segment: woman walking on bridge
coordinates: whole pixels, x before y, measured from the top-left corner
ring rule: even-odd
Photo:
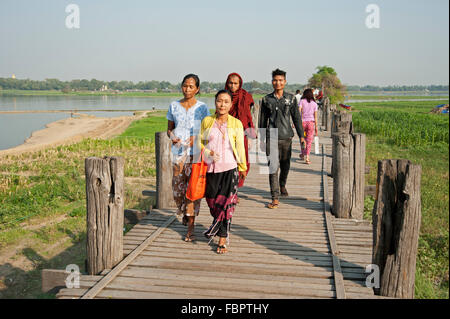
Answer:
[[[194,228],[195,216],[199,214],[201,200],[197,200],[193,202],[186,198],[186,192],[191,171],[193,155],[193,145],[195,137],[198,134],[202,120],[210,114],[206,104],[195,99],[200,90],[200,81],[197,75],[193,74],[187,74],[182,81],[182,90],[184,98],[179,101],[172,102],[167,113],[168,127],[167,133],[173,144],[172,149],[173,174],[172,185],[174,199],[178,208],[177,215],[183,214],[183,224],[188,226],[188,230],[184,241],[191,241],[195,239],[194,232]]]
[[[197,142],[200,149],[204,150],[205,158],[207,165],[205,198],[210,210],[213,220],[212,224],[204,234],[208,239],[219,235],[219,241],[217,253],[222,254],[227,252],[226,242],[229,241],[229,233],[232,217],[237,201],[237,192],[239,179],[244,179],[247,171],[244,142],[244,131],[241,121],[228,114],[233,104],[232,103],[233,96],[229,91],[221,90],[215,96],[216,111],[215,115],[207,117],[202,121],[200,135]]]
[[[250,168],[248,150],[249,146],[249,142],[248,138],[252,139],[256,139],[256,133],[252,117],[251,110],[254,104],[254,101],[252,95],[242,88],[243,84],[242,77],[237,73],[230,73],[227,78],[225,89],[230,91],[232,94],[232,105],[229,114],[242,122],[245,135],[244,136],[244,141],[247,169],[246,174],[247,176]],[[239,188],[243,186],[245,180],[240,178],[238,186]]]
[[[318,135],[317,119],[317,110],[318,106],[314,98],[313,89],[306,89],[303,94],[302,98],[299,105],[299,110],[302,117],[303,128],[306,136],[306,147],[302,151],[300,155],[300,159],[304,159],[306,164],[311,164],[309,156],[312,142],[314,137]]]

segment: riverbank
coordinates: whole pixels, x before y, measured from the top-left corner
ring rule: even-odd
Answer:
[[[140,97],[159,97],[182,98],[181,92],[150,92],[102,91],[81,91],[65,92],[54,90],[0,90],[0,96],[107,96]],[[368,100],[399,100],[422,99],[420,100],[431,99],[448,98],[450,92],[440,91],[428,93],[410,91],[412,92],[405,91],[407,92],[381,92],[378,94],[375,92],[348,92],[348,97],[345,101]],[[202,93],[199,97],[214,97],[216,93]],[[252,94],[255,100],[262,98],[266,94]]]
[[[37,152],[26,152],[16,155],[0,157],[0,299],[13,298],[54,298],[54,294],[41,292],[41,269],[64,269],[69,264],[77,264],[81,272],[85,272],[86,244],[86,219],[85,176],[84,165],[86,157],[121,156],[126,160],[125,171],[125,190],[124,207],[128,209],[147,210],[154,204],[154,198],[141,195],[143,190],[152,190],[156,188],[154,145],[154,132],[163,131],[168,127],[164,111],[154,111],[139,115],[143,118],[133,122],[122,134],[106,139],[97,139],[87,138],[77,143],[47,148]]]
[[[47,124],[45,128],[41,130],[33,132],[31,136],[21,145],[5,150],[0,150],[0,157],[8,155],[16,155],[27,152],[33,152],[52,147],[79,142],[85,138],[108,138],[122,133],[134,121],[146,116],[148,111],[136,112],[134,116],[123,116],[111,118],[97,117],[79,113],[72,113],[71,117]]]

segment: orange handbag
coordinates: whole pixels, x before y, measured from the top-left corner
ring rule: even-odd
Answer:
[[[206,187],[206,182],[207,164],[204,160],[204,149],[202,149],[201,154],[201,160],[197,163],[193,163],[192,166],[191,173],[186,194],[186,198],[193,201],[203,198],[205,193]]]

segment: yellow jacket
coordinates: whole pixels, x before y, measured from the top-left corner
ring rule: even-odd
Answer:
[[[228,135],[238,167],[238,171],[246,171],[247,169],[245,152],[244,139],[244,132],[242,122],[236,118],[228,114],[227,125]],[[207,145],[209,140],[210,130],[214,124],[217,118],[217,114],[205,117],[202,121],[199,135],[196,140],[197,140],[197,145],[200,150],[205,148],[205,155],[209,156],[210,152],[205,146]]]

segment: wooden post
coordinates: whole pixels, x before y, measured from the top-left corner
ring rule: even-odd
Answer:
[[[362,220],[364,212],[365,183],[365,154],[366,138],[365,134],[357,133],[352,134],[354,146],[354,176],[352,198],[352,202],[350,215],[355,219]]]
[[[333,112],[331,128],[331,134],[340,132],[347,133],[352,133],[353,131],[352,118],[352,114],[345,112],[338,110],[340,111]]]
[[[331,118],[332,114],[331,107],[330,103],[327,100],[326,107],[324,104],[324,108],[325,114],[324,112],[325,120],[325,130],[327,131],[331,131]]]
[[[321,112],[321,124],[325,131],[326,125],[326,110],[328,98],[325,98],[322,105]]]
[[[162,132],[155,132],[155,146],[156,168],[156,186],[157,190],[156,199],[156,208],[161,209],[176,207],[176,205],[173,199],[172,181],[173,171],[172,165],[171,142],[167,135],[166,131]]]
[[[338,110],[332,112],[331,127],[331,136],[335,133],[343,133],[347,134],[349,133],[353,133],[352,116],[350,113],[343,112]],[[331,172],[331,176],[334,177],[336,172],[335,165],[335,142],[332,142],[332,159]]]
[[[87,213],[87,273],[91,275],[96,275],[105,269],[111,269],[123,259],[123,231],[124,209],[124,159],[120,157],[106,157],[102,159],[95,157],[90,157],[85,159],[86,191]]]
[[[334,168],[333,177],[333,202],[332,209],[335,216],[339,218],[351,218],[350,212],[351,210],[352,194],[354,175],[354,163],[353,159],[354,153],[353,147],[354,148],[352,136],[350,134],[340,133],[334,133],[332,137],[335,144],[335,156],[333,159]]]
[[[380,289],[375,289],[375,293],[384,296],[400,298],[414,298],[414,288],[416,265],[416,259],[421,218],[421,197],[420,193],[421,175],[421,166],[412,164],[409,160],[383,160],[378,162],[378,169],[376,197],[372,215],[373,221],[373,264],[378,265],[380,272]]]
[[[332,134],[332,141],[333,145],[332,152],[333,160],[332,164],[333,188],[333,212],[336,217],[362,220],[364,211],[365,153],[365,134],[352,134],[340,132]]]
[[[332,134],[334,133],[334,124],[336,113],[332,111],[331,110],[330,122],[330,126],[329,124],[330,130],[329,128],[330,134]]]

